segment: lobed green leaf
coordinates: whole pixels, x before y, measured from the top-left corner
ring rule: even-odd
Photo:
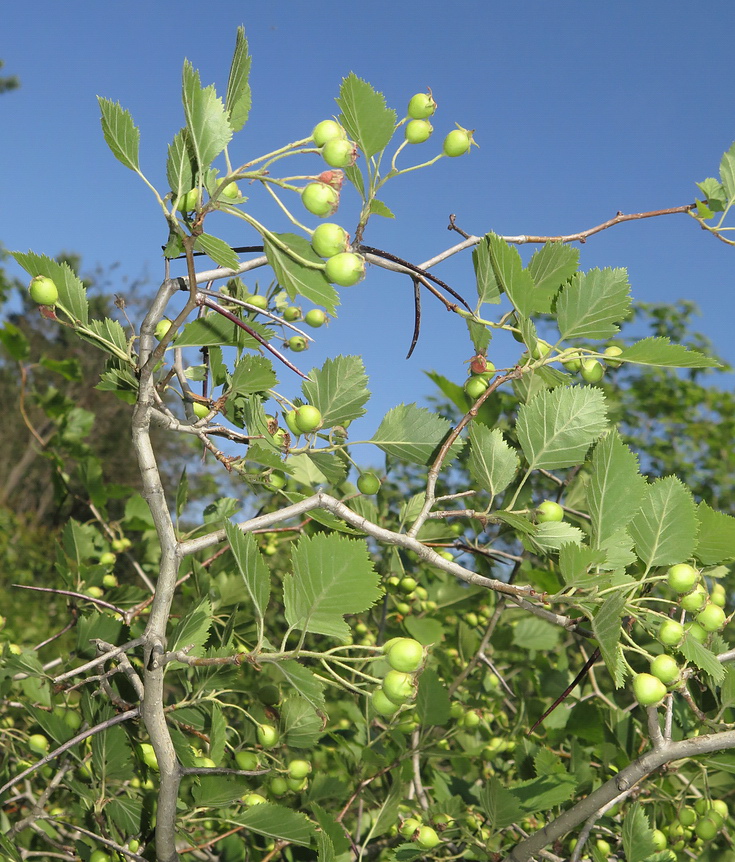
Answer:
[[[350,73],[342,82],[339,95],[336,101],[342,112],[339,119],[351,138],[356,142],[366,157],[370,157],[385,148],[392,138],[397,120],[396,112],[386,106],[385,97],[365,81]]]
[[[581,338],[598,339],[609,338],[619,331],[618,323],[629,315],[631,302],[630,289],[626,270],[606,268],[602,270],[594,269],[587,273],[578,273],[572,279],[571,283],[562,288],[557,299],[556,308],[558,326],[563,339]]]
[[[649,567],[676,564],[691,557],[695,549],[698,526],[695,504],[690,490],[674,475],[657,480],[646,488],[639,509],[628,525],[628,529],[634,540],[637,554]]]
[[[357,356],[340,356],[326,360],[320,369],[312,369],[309,373],[309,379],[302,384],[302,390],[307,401],[321,411],[324,427],[331,427],[345,423],[364,415],[366,411],[363,406],[371,396],[367,388],[367,380],[362,359]]]

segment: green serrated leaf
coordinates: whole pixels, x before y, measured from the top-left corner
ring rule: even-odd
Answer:
[[[515,784],[512,788],[513,795],[518,799],[519,810],[527,815],[542,811],[547,811],[555,805],[559,805],[569,800],[574,794],[577,788],[577,782],[573,775],[565,774],[546,775]]]
[[[691,557],[695,548],[698,526],[695,503],[689,489],[674,475],[656,480],[645,489],[640,508],[628,525],[628,530],[634,540],[637,554],[649,567],[675,564]]]
[[[609,673],[614,680],[619,679],[619,670],[620,656],[618,650],[622,626],[621,621],[626,602],[625,594],[621,591],[613,593],[607,597],[592,620],[592,629],[599,645],[601,653]]]
[[[514,792],[504,787],[497,778],[491,777],[486,783],[480,794],[480,803],[484,812],[488,815],[489,821],[495,829],[502,829],[517,822],[520,809],[520,802]]]
[[[309,373],[309,380],[302,383],[302,390],[307,402],[320,409],[324,426],[328,428],[348,422],[364,415],[366,411],[363,406],[370,397],[362,359],[357,356],[340,356],[326,360],[321,369],[312,369]]]
[[[634,364],[669,367],[693,368],[720,367],[720,363],[696,351],[679,344],[671,344],[669,339],[665,337],[648,337],[631,346],[624,349],[620,355],[620,359]]]
[[[552,651],[557,648],[562,631],[559,627],[539,618],[528,616],[518,621],[513,630],[512,640],[516,646],[520,646],[523,650]]]
[[[339,96],[336,101],[342,112],[339,119],[351,138],[355,140],[366,157],[370,157],[386,147],[392,138],[397,120],[396,112],[387,108],[383,94],[375,91],[369,83],[357,77],[354,73],[350,73],[342,82]]]
[[[422,725],[444,726],[450,719],[450,701],[448,691],[436,672],[430,668],[423,671],[419,678],[419,682],[416,703],[416,711]]]
[[[395,217],[394,213],[389,209],[385,203],[377,199],[373,198],[370,202],[370,213],[374,215],[378,215],[382,217],[394,219]]]
[[[562,289],[557,299],[556,307],[558,326],[563,339],[580,338],[603,339],[609,338],[619,331],[618,323],[629,315],[631,302],[630,287],[626,270],[606,268],[602,270],[594,269],[586,273],[579,273],[574,276],[571,282]]]
[[[130,404],[134,404],[137,398],[138,386],[138,381],[131,371],[116,369],[111,369],[102,373],[99,383],[94,387],[101,391],[108,391],[112,392],[120,399],[126,403]]]
[[[43,275],[53,280],[59,292],[59,303],[81,324],[86,326],[88,322],[88,304],[86,296],[86,290],[81,281],[66,262],[60,263],[45,256],[36,254],[30,251],[27,253],[11,252],[11,255],[21,267],[32,276]]]
[[[627,812],[623,823],[622,834],[623,845],[627,862],[643,862],[655,852],[654,837],[649,822],[640,805],[636,802]]]
[[[244,28],[240,26],[237,31],[235,48],[229,74],[225,102],[226,110],[231,129],[236,132],[242,129],[248,118],[251,105],[251,90],[249,84],[249,77],[251,62]]]
[[[735,198],[735,142],[723,155],[720,164],[719,172],[722,185],[728,200],[731,201]]]
[[[222,345],[235,345],[247,348],[260,348],[260,343],[233,322],[218,313],[213,313],[197,319],[185,325],[176,340],[176,347],[201,346],[210,347]],[[267,342],[273,338],[273,331],[259,323],[249,319],[246,325],[263,337]]]
[[[275,667],[286,679],[290,688],[298,692],[300,696],[313,706],[318,713],[323,714],[325,702],[324,693],[324,684],[308,669],[296,661],[290,660],[275,663]]]
[[[187,651],[189,655],[201,655],[203,647],[207,640],[212,622],[212,608],[209,600],[205,599],[195,608],[181,618],[178,622],[169,640],[169,648],[171,652],[193,645],[193,649]]]
[[[699,524],[699,531],[694,555],[705,565],[714,565],[735,559],[735,517],[713,510],[706,502],[702,501],[698,504],[697,513]]]
[[[209,256],[213,261],[219,265],[233,270],[237,269],[240,263],[238,256],[227,243],[215,236],[204,233],[197,236],[194,247],[196,251],[202,252]]]
[[[339,303],[339,296],[335,289],[327,280],[323,270],[306,267],[296,261],[288,254],[269,240],[268,237],[264,237],[265,253],[279,283],[286,291],[293,302],[300,295],[317,305],[321,305],[331,314],[336,314],[336,307]],[[305,238],[294,234],[287,233],[275,235],[299,256],[310,261],[323,264],[322,259],[318,257]]]
[[[216,808],[230,805],[248,793],[250,789],[248,779],[242,776],[226,775],[203,775],[199,777],[199,781],[192,789],[192,794],[197,805]]]
[[[569,543],[561,546],[559,556],[559,568],[566,587],[589,587],[593,578],[589,572],[590,568],[598,566],[606,560],[606,553],[602,550],[576,544]]]
[[[225,532],[239,572],[242,578],[245,589],[253,604],[257,618],[262,621],[269,601],[271,587],[269,570],[262,558],[256,542],[252,534],[245,534],[228,520],[225,524]]]
[[[563,284],[571,278],[578,268],[579,262],[579,250],[569,245],[559,242],[548,242],[533,254],[528,266],[528,270],[533,279],[535,285],[534,298],[534,310],[539,313],[548,313],[551,309],[552,300]]]
[[[285,699],[281,709],[281,724],[283,731],[283,742],[291,747],[306,749],[313,748],[323,733],[323,725],[313,706],[305,699],[297,695],[291,695]]]
[[[101,121],[104,138],[115,157],[124,165],[135,172],[139,169],[139,146],[140,134],[139,130],[134,124],[130,113],[119,105],[106,98],[98,97],[98,103],[102,112]]]
[[[216,157],[221,153],[233,136],[222,101],[217,97],[213,85],[202,89],[199,74],[187,59],[184,64],[182,76],[182,99],[193,152],[194,153],[201,176]]]
[[[599,389],[591,387],[566,387],[538,393],[529,403],[521,406],[518,412],[517,428],[518,438],[530,469],[555,469],[582,464],[590,447],[607,427],[605,398]]]
[[[436,455],[438,449],[452,429],[451,423],[426,408],[420,408],[413,404],[396,406],[386,414],[372,439],[374,443],[386,453],[401,460],[421,465],[428,465]],[[445,464],[457,456],[464,442],[459,439],[453,443]]]
[[[271,361],[264,357],[251,354],[246,354],[236,363],[231,382],[231,389],[233,394],[248,395],[258,392],[263,392],[276,386],[278,381]]]
[[[535,530],[535,525],[533,525],[527,516],[509,512],[498,511],[493,513],[493,516],[502,522],[507,524],[514,530],[526,536],[531,536]]]
[[[24,333],[18,327],[11,323],[6,321],[0,330],[0,341],[5,349],[13,360],[20,362],[28,359],[30,352],[30,345],[28,340]]]
[[[316,467],[329,484],[333,486],[339,485],[345,479],[347,472],[347,466],[341,458],[335,453],[307,452],[306,456]]]
[[[488,234],[488,248],[493,271],[498,285],[504,291],[515,308],[524,317],[529,317],[534,309],[534,282],[529,272],[523,268],[521,258],[517,249],[512,246],[496,234]]]
[[[177,133],[168,148],[166,171],[167,179],[171,190],[176,198],[181,197],[194,187],[196,179],[196,157],[191,145],[191,141],[188,129],[184,128]]]
[[[313,537],[303,536],[292,549],[293,574],[284,575],[284,594],[285,614],[288,624],[297,629],[343,638],[351,631],[343,619],[345,614],[363,612],[373,605],[381,595],[378,576],[374,569],[364,542],[337,535],[317,535]]]
[[[723,212],[727,205],[727,196],[721,183],[713,178],[708,178],[702,182],[695,185],[703,192],[709,209],[715,212]]]
[[[248,830],[275,839],[302,846],[309,846],[314,835],[314,828],[306,816],[283,806],[270,803],[263,803],[252,807],[246,811],[229,818],[228,822],[244,826]]]
[[[637,456],[622,442],[616,429],[612,430],[597,443],[591,461],[591,473],[587,491],[587,499],[592,525],[592,547],[601,548],[609,538],[628,525],[641,505],[647,486],[645,478],[640,474]]]
[[[482,488],[488,491],[493,497],[507,488],[518,470],[519,460],[515,452],[506,442],[500,429],[490,429],[483,425],[473,424],[470,429],[469,438],[470,448],[468,460],[468,467],[470,474]]]
[[[500,290],[492,265],[490,253],[490,235],[485,235],[472,253],[472,258],[476,279],[478,297],[480,303],[499,303],[501,299]]]
[[[725,669],[722,664],[717,658],[711,650],[698,642],[691,636],[686,636],[679,648],[680,651],[687,661],[692,663],[709,675],[717,685],[725,678]]]
[[[581,544],[585,536],[580,529],[566,522],[550,522],[539,524],[536,528],[535,532],[531,534],[530,538],[534,546],[543,553],[547,553],[558,550],[564,545],[570,543]]]

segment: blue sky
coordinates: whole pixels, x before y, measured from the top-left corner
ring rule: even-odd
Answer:
[[[432,141],[410,152],[433,155],[455,122],[475,130],[480,149],[389,183],[384,198],[397,220],[372,220],[364,241],[419,263],[455,243],[445,226],[450,212],[469,233],[560,234],[592,227],[620,211],[633,212],[682,205],[695,199],[695,181],[717,175],[719,159],[735,138],[733,102],[735,9],[731,4],[540,2],[388,3],[218,2],[51,3],[43,0],[4,8],[0,56],[23,87],[0,98],[3,215],[0,240],[7,249],[54,254],[66,249],[81,252],[86,267],[119,263],[111,289],[124,294],[129,280],[147,276],[152,290],[161,274],[160,247],[167,233],[151,192],[111,156],[100,132],[97,94],[111,98],[130,110],[141,131],[141,164],[148,177],[164,191],[166,146],[184,122],[179,95],[184,56],[224,95],[236,26],[245,25],[253,60],[253,107],[248,124],[232,146],[233,158],[242,161],[309,134],[316,122],[335,113],[340,80],[351,71],[370,82],[402,116],[409,96],[430,86],[439,104]],[[373,268],[362,285],[342,291],[341,314],[298,361],[307,369],[338,352],[363,354],[374,394],[371,419],[359,425],[360,437],[371,432],[391,405],[423,399],[433,390],[422,369],[434,369],[461,383],[471,351],[463,323],[425,296],[423,335],[411,360],[404,359],[413,326],[410,282]],[[621,225],[592,238],[582,248],[581,267],[627,266],[636,299],[658,303],[693,298],[703,310],[699,325],[729,362],[735,363],[732,333],[734,250],[707,236],[687,215]],[[438,267],[436,273],[470,298],[473,294],[471,258],[466,253]],[[496,338],[489,355],[501,366],[517,357],[517,344]],[[262,194],[253,189],[252,212],[267,221],[274,213]],[[354,201],[346,198],[338,214],[349,230]],[[298,387],[285,370],[280,375],[284,394],[297,395]],[[239,228],[227,238],[244,245],[256,239]]]

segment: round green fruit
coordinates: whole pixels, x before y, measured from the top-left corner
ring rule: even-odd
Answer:
[[[609,856],[612,850],[611,846],[609,842],[603,839],[598,839],[596,842],[596,847],[605,857]],[[664,838],[665,841],[665,835]]]
[[[543,358],[548,355],[551,349],[551,345],[546,342],[538,340],[535,345],[531,352],[532,359],[539,360]]]
[[[286,484],[286,479],[284,475],[280,473],[272,473],[268,479],[268,486],[273,490],[280,490],[284,488]]]
[[[709,816],[705,816],[697,822],[694,828],[695,834],[704,841],[712,840],[717,834],[719,830],[719,826],[715,820]]]
[[[246,807],[253,807],[251,806],[262,804],[267,802],[266,798],[260,794],[256,793],[249,793],[243,797],[242,801]]]
[[[652,833],[652,838],[654,849],[657,851],[661,851],[665,850],[668,844],[668,840],[665,834],[661,830],[655,829]],[[606,855],[609,855],[610,851],[608,848]]]
[[[317,254],[323,258],[330,258],[337,254],[348,251],[349,235],[339,224],[328,222],[320,225],[312,232],[311,243],[312,247]]]
[[[112,857],[104,851],[100,850],[96,850],[89,856],[89,862],[112,862]]]
[[[238,769],[249,771],[257,770],[259,767],[259,761],[258,757],[254,752],[248,751],[238,751],[235,755],[235,759]]]
[[[680,669],[676,661],[669,655],[663,654],[654,658],[650,666],[651,673],[666,685],[670,685],[678,679],[680,674]]]
[[[563,363],[566,369],[571,372],[575,373],[581,371],[582,359],[579,355],[572,354],[568,356],[570,357],[564,359]]]
[[[400,826],[399,831],[402,836],[411,839],[413,836],[422,825],[421,821],[417,818],[411,817],[405,820]]]
[[[382,689],[387,698],[392,702],[400,705],[413,698],[415,693],[413,676],[408,673],[392,670],[388,672],[383,680]]]
[[[410,577],[403,577],[399,582],[399,588],[404,594],[408,595],[416,590],[418,583],[414,578]]]
[[[424,653],[422,645],[416,640],[409,638],[399,638],[389,642],[390,648],[386,650],[387,644],[383,647],[387,655],[388,662],[393,669],[406,673],[415,673],[421,666],[424,659]]]
[[[342,252],[327,259],[325,266],[325,273],[327,280],[331,283],[346,287],[354,286],[365,277],[365,258],[351,252]]]
[[[44,755],[48,752],[50,745],[48,738],[42,734],[33,734],[28,739],[28,746],[30,750],[37,754]]]
[[[618,368],[623,362],[614,358],[621,355],[623,351],[621,347],[614,345],[612,345],[604,349],[605,363],[612,368]]]
[[[220,192],[220,196],[228,199],[232,200],[236,199],[240,197],[240,190],[235,182],[229,182]]]
[[[645,707],[656,705],[661,702],[667,693],[666,686],[656,677],[651,674],[645,673],[638,673],[633,680],[633,688],[635,696],[639,704]]]
[[[660,627],[658,637],[662,644],[674,647],[679,645],[682,641],[684,637],[684,629],[682,625],[676,621],[668,619],[664,621]]]
[[[693,613],[703,609],[708,599],[708,594],[705,588],[701,584],[696,586],[692,592],[680,597],[679,601],[682,608],[688,612]]]
[[[686,563],[682,563],[671,566],[668,570],[667,575],[667,583],[677,592],[681,594],[687,593],[692,590],[699,580],[700,576],[698,570]]]
[[[97,599],[101,599],[104,594],[104,590],[98,586],[94,585],[86,588],[85,593],[88,597]]]
[[[424,120],[433,115],[437,107],[437,105],[430,91],[427,93],[418,93],[411,97],[408,104],[407,113],[408,117],[415,120]]]
[[[116,555],[113,553],[108,551],[101,554],[99,560],[100,565],[109,566],[114,565],[117,559]]]
[[[320,412],[316,407],[307,404],[297,408],[294,420],[296,425],[301,433],[310,433],[319,429],[322,424],[322,416]]]
[[[166,336],[170,329],[172,325],[172,321],[166,318],[164,318],[157,323],[154,332],[155,337],[160,341]]]
[[[276,727],[266,724],[259,724],[256,731],[256,736],[259,743],[263,748],[268,749],[275,747],[279,741],[279,733]]]
[[[693,826],[697,819],[697,813],[694,808],[685,805],[679,812],[677,816],[678,821],[685,827]]]
[[[195,415],[199,420],[209,415],[211,411],[210,407],[206,404],[194,401],[192,404],[192,409]]]
[[[364,472],[358,478],[357,483],[357,487],[361,494],[372,495],[377,494],[380,488],[381,484],[379,477],[375,473],[369,472]]]
[[[106,588],[114,588],[120,585],[115,574],[110,573],[103,576],[102,584]]]
[[[443,154],[450,157],[458,157],[467,154],[471,148],[472,140],[472,133],[462,128],[458,128],[450,132],[445,138],[443,144]]]
[[[290,431],[296,436],[298,436],[302,433],[301,430],[296,423],[296,411],[294,408],[293,410],[287,411],[284,415],[284,419]]]
[[[725,608],[727,597],[724,586],[720,583],[714,583],[710,593],[710,601],[719,607]]]
[[[590,384],[594,384],[599,383],[604,375],[604,367],[598,360],[590,358],[588,359],[582,360],[580,372],[584,381]]]
[[[397,704],[390,700],[382,689],[376,689],[371,696],[371,700],[373,707],[378,714],[388,717],[394,715],[400,708],[400,704]]]
[[[710,603],[702,610],[697,614],[696,621],[706,632],[712,632],[719,631],[725,625],[726,615],[723,609],[714,604]]]
[[[158,772],[158,761],[153,746],[147,743],[143,743],[138,746],[138,751],[144,763],[150,768]]]
[[[44,276],[36,276],[30,283],[29,288],[30,298],[39,305],[49,306],[53,306],[57,303],[59,296],[58,290],[55,283],[51,278]]]
[[[295,352],[302,352],[308,349],[308,344],[306,340],[303,336],[295,335],[288,339],[287,345],[290,349]]]
[[[302,759],[295,759],[290,762],[288,766],[288,772],[290,777],[297,780],[301,780],[307,777],[312,771],[312,765],[309,761]]]
[[[312,134],[314,142],[317,147],[321,147],[330,140],[337,139],[345,139],[347,135],[346,131],[340,124],[333,120],[323,120],[314,127]]]
[[[330,167],[339,168],[344,168],[353,166],[357,158],[357,148],[354,142],[345,139],[333,138],[326,142],[321,149],[321,155],[324,160]]]
[[[415,841],[422,849],[430,850],[437,846],[440,842],[439,834],[430,826],[421,826],[418,831]]]
[[[545,500],[536,508],[536,517],[537,523],[556,522],[561,522],[564,517],[564,511],[561,505],[554,501],[549,500]]]
[[[197,188],[193,188],[180,197],[177,208],[181,212],[190,212],[196,209],[199,201],[199,193]]]
[[[276,796],[284,796],[289,790],[288,784],[286,779],[280,776],[275,776],[270,783],[270,791]]]
[[[481,396],[488,388],[488,381],[483,376],[473,375],[466,381],[463,388],[468,397],[475,400]]]
[[[318,328],[324,325],[327,318],[325,312],[321,309],[311,309],[306,314],[304,320],[306,324],[314,328]]]
[[[412,119],[406,126],[404,130],[405,140],[410,144],[420,144],[425,142],[431,136],[433,129],[431,123],[424,119]]]
[[[285,309],[283,313],[283,317],[285,321],[290,322],[294,322],[300,320],[302,316],[302,312],[300,308],[295,306],[290,306]]]
[[[268,301],[267,297],[261,294],[250,294],[245,299],[246,302],[257,309],[264,310],[268,308]]]
[[[339,192],[331,186],[321,182],[314,182],[307,185],[301,192],[301,199],[304,206],[310,213],[319,217],[325,217],[333,214],[337,209],[339,205]]]

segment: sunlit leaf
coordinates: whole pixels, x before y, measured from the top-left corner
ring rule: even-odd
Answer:
[[[350,73],[342,82],[339,96],[336,101],[342,112],[339,119],[351,138],[355,141],[368,158],[383,149],[390,141],[394,131],[397,118],[395,111],[386,107],[384,95],[374,90],[369,83],[357,77],[354,73]]]
[[[674,475],[657,480],[646,488],[639,510],[629,524],[628,529],[635,542],[637,555],[649,566],[673,565],[691,557],[695,549],[698,526],[695,503],[688,488]]]
[[[140,134],[139,130],[135,125],[129,112],[118,104],[99,96],[98,101],[102,115],[101,119],[103,134],[108,145],[115,157],[124,165],[132,170],[139,170],[139,146]]]

